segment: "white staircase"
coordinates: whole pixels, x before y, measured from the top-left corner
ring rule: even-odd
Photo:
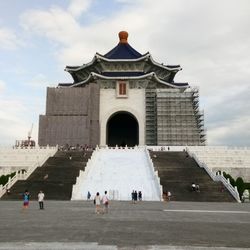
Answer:
[[[161,200],[162,188],[159,182],[158,173],[154,171],[153,164],[145,147],[140,148],[137,147],[133,148],[127,148],[123,149],[115,148],[107,148],[95,150],[84,171],[81,171],[76,183],[73,187],[72,196],[72,200],[87,200],[87,193],[89,190],[93,198],[98,191],[102,197],[106,190],[109,195],[110,199],[121,200],[131,200],[131,194],[133,190],[141,191],[143,200],[159,201]]]

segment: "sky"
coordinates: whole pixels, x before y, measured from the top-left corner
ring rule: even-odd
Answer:
[[[118,31],[125,30],[129,33],[128,43],[142,54],[150,52],[155,61],[166,64],[180,64],[183,69],[176,75],[175,82],[187,82],[193,87],[199,87],[200,95],[200,109],[204,110],[207,135],[207,145],[250,146],[250,13],[250,0],[156,0],[35,0],[9,0],[0,2],[0,145],[14,145],[16,139],[25,139],[33,123],[32,138],[37,140],[38,134],[39,114],[45,114],[46,92],[46,87],[55,87],[60,83],[67,83],[73,81],[70,75],[64,69],[66,65],[75,66],[90,62],[97,51],[103,55],[118,44]]]

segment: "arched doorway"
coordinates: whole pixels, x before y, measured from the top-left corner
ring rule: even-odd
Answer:
[[[107,123],[107,129],[106,127],[107,135],[107,140],[106,142],[108,146],[124,146],[126,145],[131,147],[139,144],[139,128],[137,120],[131,113],[122,111],[124,112],[118,112],[112,115],[109,119]]]

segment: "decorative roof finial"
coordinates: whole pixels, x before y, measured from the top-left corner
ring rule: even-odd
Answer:
[[[119,34],[120,43],[127,44],[128,43],[127,40],[128,36],[128,32],[126,31],[120,31]]]

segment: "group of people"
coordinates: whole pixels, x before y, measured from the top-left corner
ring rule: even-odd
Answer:
[[[22,194],[23,200],[23,209],[27,209],[29,207],[30,195],[29,191],[28,190],[24,190],[26,191]],[[41,189],[39,193],[38,192],[38,197],[37,197],[38,199],[39,209],[42,210],[44,209],[44,201],[45,195],[43,191]]]
[[[164,191],[163,194],[163,200],[166,201],[170,201],[172,196],[172,193],[169,191]]]
[[[136,190],[133,190],[131,194],[132,202],[133,203],[135,204],[137,201],[137,200],[141,201],[142,199],[142,192],[140,191],[138,191],[138,194]]]
[[[200,192],[200,189],[199,184],[197,184],[193,182],[191,185],[191,191],[198,192]]]
[[[97,214],[108,213],[109,203],[109,199],[107,193],[107,191],[105,191],[103,196],[101,197],[99,192],[97,192],[95,198],[94,197],[95,213]],[[89,200],[91,196],[90,192],[88,191],[87,197],[88,199]],[[100,205],[103,204],[103,207]]]
[[[73,145],[66,144],[64,145],[59,146],[59,150],[62,151],[73,151],[71,150],[80,151],[89,151],[93,150],[93,147],[90,145],[84,144],[86,145],[79,145],[81,144]]]

